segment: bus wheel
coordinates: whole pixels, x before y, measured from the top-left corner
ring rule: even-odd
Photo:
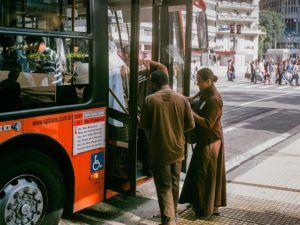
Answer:
[[[22,151],[18,151],[5,157],[1,156],[0,165],[0,224],[7,225],[27,224],[34,225],[42,224],[45,225],[57,225],[62,214],[64,203],[64,185],[62,176],[58,168],[52,159],[48,156],[33,150],[26,150]]]

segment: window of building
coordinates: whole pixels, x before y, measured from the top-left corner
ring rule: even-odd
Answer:
[[[251,36],[245,36],[245,40],[248,41],[253,41],[253,37]]]

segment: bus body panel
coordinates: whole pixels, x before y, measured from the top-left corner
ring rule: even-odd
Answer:
[[[54,114],[12,121],[0,122],[0,144],[9,141],[23,134],[44,135],[58,142],[66,152],[71,161],[74,178],[74,198],[73,211],[75,212],[104,200],[104,181],[105,149],[105,134],[106,112],[106,108],[92,109],[70,112]],[[36,149],[42,152],[43,149]]]

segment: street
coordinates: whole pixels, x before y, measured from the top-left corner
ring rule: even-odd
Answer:
[[[221,92],[225,103],[224,109],[223,122],[225,137],[226,160],[229,167],[232,168],[235,159],[242,156],[246,152],[251,153],[251,149],[256,149],[263,144],[262,151],[284,140],[298,132],[300,128],[300,119],[299,115],[300,105],[299,101],[300,95],[300,88],[287,85],[283,86],[279,86],[275,84],[270,85],[260,84],[253,84],[248,81],[243,80],[236,82],[223,82],[216,85]]]
[[[191,222],[186,222],[185,218],[191,218],[190,211],[186,211],[186,205],[179,205],[179,210],[183,218],[179,220],[179,224],[232,224],[244,216],[251,216],[251,220],[257,218],[256,224],[281,224],[276,222],[262,222],[261,216],[267,216],[262,214],[245,215],[245,212],[249,212],[249,208],[253,211],[258,207],[269,207],[266,202],[259,199],[253,200],[253,196],[259,195],[265,191],[268,186],[271,194],[277,187],[277,183],[269,183],[268,177],[264,177],[262,171],[255,169],[260,162],[267,160],[281,149],[289,147],[300,133],[300,88],[288,85],[280,86],[275,85],[253,84],[241,77],[234,82],[228,82],[223,75],[216,84],[223,97],[224,102],[223,125],[225,136],[225,149],[229,206],[220,211],[225,215],[214,219],[215,223],[208,221],[201,223],[195,219]],[[119,195],[107,201],[75,214],[71,218],[62,220],[60,225],[75,224],[156,224],[160,223],[159,210],[154,186],[152,181],[137,187],[137,197],[131,197]],[[285,189],[293,191],[284,194],[297,202],[300,188],[297,184],[285,183]],[[277,198],[276,203],[279,207],[294,206],[288,199],[284,201],[278,200],[278,193],[274,193]],[[237,205],[240,197],[248,209],[232,211]],[[246,179],[248,173],[250,177],[260,177],[262,184],[258,185],[253,180],[253,183]],[[282,224],[298,224],[299,220],[295,217],[286,216],[286,220],[291,222]],[[199,88],[191,82],[191,94],[195,94]],[[270,204],[274,205],[275,200],[272,194],[269,198]],[[299,213],[300,208],[293,208],[294,215]],[[248,193],[246,197],[241,194],[241,190]],[[251,222],[247,223],[234,223],[237,224],[255,224]],[[299,176],[298,172],[289,176]],[[282,218],[276,214],[278,222]],[[180,180],[184,182],[184,173]],[[295,180],[300,180],[299,177],[294,177]],[[285,171],[291,171],[287,167]],[[280,187],[278,191],[283,191]],[[295,191],[297,195],[292,195]],[[227,219],[233,215],[232,219]]]

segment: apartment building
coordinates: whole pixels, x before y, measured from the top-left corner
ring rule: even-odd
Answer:
[[[262,32],[258,29],[259,19],[259,0],[205,0],[208,29],[208,49],[205,51],[199,50],[198,36],[197,31],[197,11],[197,7],[194,7],[195,12],[194,14],[192,28],[192,46],[193,50],[192,59],[197,61],[199,65],[207,66],[214,65],[227,65],[228,59],[234,59],[237,66],[238,65],[245,65],[246,61],[258,59],[258,37]],[[141,23],[140,32],[140,46],[141,52],[151,55],[152,27],[150,23],[145,22]],[[126,23],[121,23],[120,26],[124,42],[128,41],[128,37]],[[118,39],[118,35],[116,25],[115,26],[111,33],[115,39]],[[119,23],[124,20],[119,14]],[[233,34],[230,29],[233,26],[235,29]],[[143,17],[147,16],[147,12],[140,15]],[[241,32],[237,34],[237,28],[238,26]],[[183,24],[185,24],[185,16],[183,18]],[[183,15],[186,14],[183,10]]]
[[[260,3],[260,10],[268,10],[277,12],[282,14],[286,27],[285,32],[283,36],[280,40],[277,40],[276,48],[281,48],[300,49],[300,0],[261,0]]]
[[[259,0],[218,0],[216,9],[217,13],[216,28],[216,43],[214,52],[217,56],[217,62],[221,65],[226,65],[229,59],[234,59],[236,65],[245,65],[246,62],[254,60],[258,58],[258,43],[259,35],[263,33],[259,29]]]

